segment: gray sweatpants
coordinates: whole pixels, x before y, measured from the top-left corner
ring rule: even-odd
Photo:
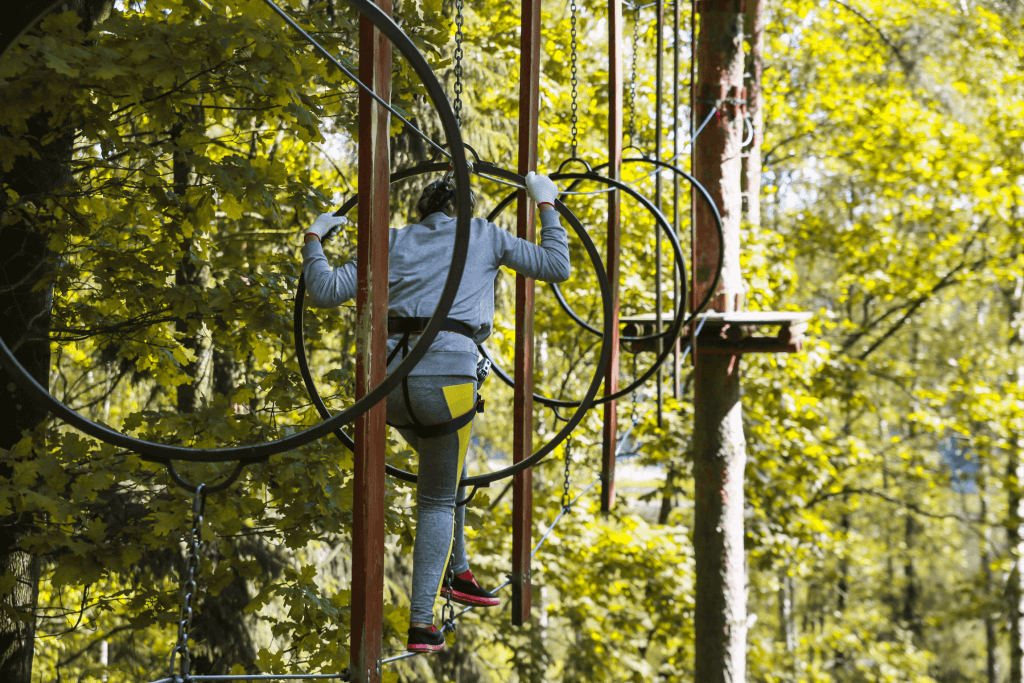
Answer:
[[[398,429],[401,435],[419,455],[418,479],[416,502],[417,528],[414,547],[410,622],[429,624],[433,622],[433,608],[439,594],[448,557],[453,555],[453,570],[457,574],[467,571],[469,567],[463,535],[465,506],[456,507],[456,502],[466,495],[465,488],[457,486],[461,476],[466,476],[466,457],[472,429],[471,423],[454,434],[434,438],[420,439],[411,429]],[[409,398],[413,410],[420,423],[426,425],[447,421],[470,410],[476,403],[476,379],[460,376],[414,376],[408,378]],[[403,425],[412,424],[401,385],[387,397],[387,418],[389,423]]]

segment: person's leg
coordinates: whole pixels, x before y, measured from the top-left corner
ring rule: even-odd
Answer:
[[[413,557],[413,579],[410,618],[413,627],[428,627],[433,622],[433,608],[441,588],[445,566],[452,550],[458,477],[464,467],[471,429],[471,423],[454,434],[435,438],[417,439],[419,458],[417,494],[417,527]],[[409,399],[416,418],[423,424],[439,423],[469,411],[475,403],[475,383],[456,377],[409,377]],[[400,387],[388,398],[389,422],[401,424],[411,422]],[[411,444],[415,438],[408,430],[400,430]]]
[[[455,574],[462,574],[470,569],[465,545],[464,530],[466,505],[456,506],[455,517],[455,526],[452,556],[452,567]],[[457,495],[457,500],[464,500],[468,492],[466,487],[460,486]],[[465,479],[468,475],[467,464],[464,460],[460,481]]]

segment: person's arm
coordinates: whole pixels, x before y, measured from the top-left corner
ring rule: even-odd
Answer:
[[[304,232],[304,245],[302,250],[307,300],[312,307],[323,308],[338,306],[355,297],[357,280],[355,259],[340,267],[332,269],[323,251],[320,239],[331,228],[341,223],[343,219],[337,218],[328,212],[318,217],[310,228]]]
[[[571,270],[566,232],[561,225],[559,214],[553,207],[559,191],[557,187],[549,178],[531,172],[527,177],[527,190],[531,198],[537,202],[541,224],[541,238],[539,246],[511,235],[507,232],[499,229],[502,242],[498,262],[527,277],[546,282],[563,282],[571,276]]]

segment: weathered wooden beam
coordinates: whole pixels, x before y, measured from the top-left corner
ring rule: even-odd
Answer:
[[[608,176],[617,180],[621,177],[622,135],[622,105],[623,85],[622,62],[622,41],[623,19],[621,0],[609,0],[609,79],[608,86],[609,108],[608,135],[609,164]],[[604,392],[606,396],[617,392],[619,371],[619,326],[617,322],[619,311],[620,221],[620,194],[617,190],[609,193],[606,269],[611,286],[612,297],[613,331],[612,338],[604,341],[612,345],[611,358],[605,375]],[[602,472],[601,510],[607,512],[613,507],[615,498],[615,455],[617,444],[617,401],[609,401],[604,404],[603,415]]]
[[[520,462],[531,455],[533,427],[534,281],[517,274],[516,283],[514,424],[513,429],[513,462]],[[539,96],[541,0],[522,0],[518,172],[523,175],[536,168],[539,115]],[[522,625],[529,620],[531,611],[532,470],[528,469],[513,478],[513,557],[512,580],[512,625]],[[525,191],[518,192],[517,235],[531,242],[535,240],[535,207]]]
[[[661,151],[663,142],[662,121],[664,66],[664,0],[656,0],[656,46],[655,129],[655,139],[653,155],[656,160],[661,160]],[[663,268],[662,237],[660,231],[655,230],[655,294],[656,302],[655,311],[659,330],[662,325]],[[663,367],[659,365],[656,375],[656,415],[658,427],[662,427],[664,398],[663,391]],[[662,178],[660,172],[655,175],[655,204],[659,210],[663,210]],[[663,348],[664,340],[658,339],[656,343],[659,353]]]
[[[386,351],[388,296],[389,166],[389,113],[361,90],[359,100],[358,184],[359,192],[357,235],[357,330],[355,395],[358,399],[383,380],[386,373]],[[385,470],[386,424],[385,404],[381,402],[355,421],[353,536],[350,675],[352,681],[364,683],[381,681],[380,664],[382,641],[385,533]],[[392,48],[390,43],[366,18],[361,18],[359,37],[359,77],[386,101],[390,101]],[[389,15],[392,10],[392,0],[377,0],[377,4]]]

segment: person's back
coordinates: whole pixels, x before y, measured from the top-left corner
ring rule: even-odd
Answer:
[[[545,282],[562,282],[570,276],[568,243],[557,213],[552,206],[541,212],[540,245],[532,244],[481,218],[472,218],[468,254],[457,294],[447,317],[465,324],[471,331],[471,337],[450,333],[439,333],[428,353],[412,371],[410,376],[443,374],[475,377],[478,345],[491,335],[494,315],[493,283],[500,266],[505,266],[523,275]],[[442,211],[434,211],[413,224],[389,231],[389,316],[401,318],[429,318],[433,314],[448,276],[455,237],[457,218]],[[355,297],[357,283],[355,259],[332,271],[318,239],[307,241],[302,251],[308,303],[315,307],[335,307]],[[316,220],[328,226],[341,221],[330,214],[324,214]],[[389,354],[393,351],[396,340],[390,339]]]

